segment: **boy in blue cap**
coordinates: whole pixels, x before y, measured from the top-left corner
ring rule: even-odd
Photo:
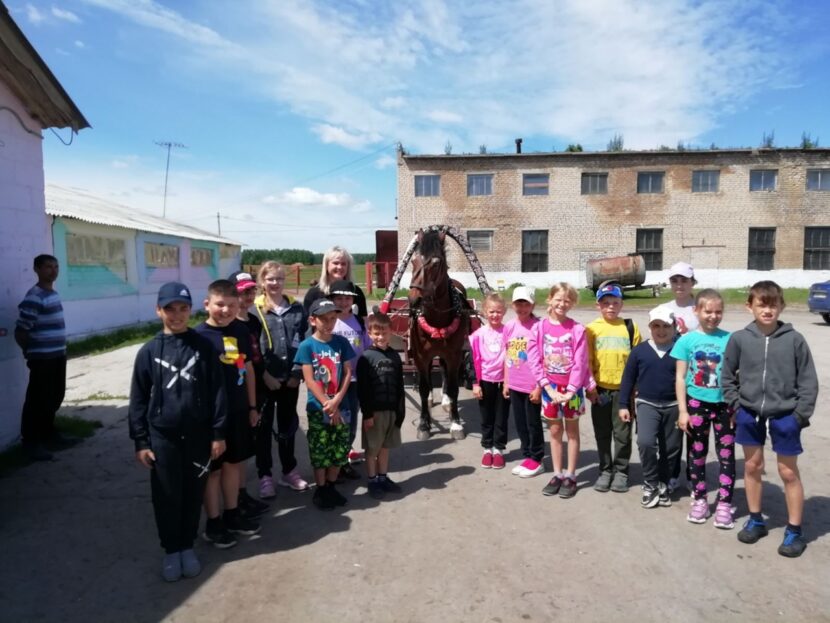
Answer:
[[[156,312],[162,322],[162,330],[139,350],[135,362],[129,402],[129,435],[134,440],[137,461],[151,470],[152,501],[161,545],[165,551],[162,569],[163,580],[170,582],[198,575],[202,569],[192,547],[198,530],[202,500],[210,462],[224,453],[225,391],[220,365],[213,355],[211,344],[187,326],[193,304],[189,289],[183,283],[169,282],[159,289]]]

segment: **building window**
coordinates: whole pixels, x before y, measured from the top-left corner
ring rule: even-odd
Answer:
[[[415,197],[440,196],[440,175],[415,175]]]
[[[715,170],[698,170],[692,172],[692,192],[717,192],[719,188],[719,171]]]
[[[807,171],[807,182],[806,187],[808,191],[830,191],[830,169],[812,169]]]
[[[144,248],[145,266],[149,268],[179,268],[179,246],[160,243],[145,243]]]
[[[548,230],[530,230],[522,232],[522,272],[547,272],[548,268]]]
[[[637,187],[637,192],[641,194],[646,194],[663,193],[663,186],[664,172],[638,172]]]
[[[523,174],[523,195],[549,195],[549,174]]]
[[[748,256],[748,269],[753,270],[772,270],[774,267],[775,239],[776,228],[750,228],[749,233]]]
[[[467,176],[467,196],[484,196],[493,194],[492,189],[493,174],[471,174]]]
[[[209,248],[195,247],[191,245],[190,254],[190,264],[194,267],[210,267],[214,265],[213,256],[213,250]]]
[[[643,256],[646,270],[662,270],[663,262],[663,229],[636,229],[636,253]]]
[[[750,191],[776,191],[778,170],[760,170],[752,170],[750,173]]]
[[[68,266],[73,267],[98,268],[104,269],[116,275],[124,281],[128,281],[125,239],[109,238],[96,235],[90,235],[67,233],[66,238],[66,253]],[[76,275],[80,275],[82,279],[88,275],[84,272],[72,271],[69,277],[70,285],[76,285]]]
[[[581,194],[585,195],[596,194],[608,194],[608,173],[582,173],[581,184]]]
[[[493,245],[493,231],[483,230],[468,230],[467,237],[469,244],[473,251],[492,251]]]
[[[805,227],[804,256],[804,270],[830,270],[830,227]]]

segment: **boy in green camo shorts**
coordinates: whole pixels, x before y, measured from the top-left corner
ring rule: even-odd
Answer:
[[[347,339],[333,333],[339,310],[330,299],[317,299],[309,309],[310,322],[314,330],[312,335],[299,345],[294,363],[302,366],[303,375],[307,388],[308,447],[317,487],[312,499],[314,505],[323,510],[329,510],[346,504],[347,500],[334,488],[340,469],[347,461],[350,447],[349,434],[349,423],[352,416],[344,399],[351,379],[351,367],[348,361],[356,356]]]

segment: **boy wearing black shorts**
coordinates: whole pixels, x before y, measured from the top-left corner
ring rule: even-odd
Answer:
[[[818,392],[818,379],[809,347],[804,337],[789,324],[778,320],[785,306],[782,288],[772,281],[759,281],[751,287],[746,307],[754,315],[754,322],[731,335],[725,351],[721,380],[725,400],[734,414],[736,426],[736,443],[743,447],[745,458],[744,471],[745,489],[750,516],[737,536],[742,543],[752,544],[769,533],[761,511],[764,465],[764,445],[768,428],[773,450],[777,456],[778,472],[783,482],[788,516],[788,523],[778,553],[786,557],[799,557],[808,546],[801,530],[804,494],[796,457],[803,452],[800,438],[802,429],[808,426],[816,404]]]
[[[164,328],[138,351],[135,362],[129,403],[129,434],[134,441],[137,461],[151,470],[152,500],[159,537],[165,553],[161,576],[168,582],[198,575],[201,567],[193,549],[207,477],[207,465],[224,453],[226,397],[221,368],[208,342],[188,327],[192,303],[190,292],[184,284],[172,282],[163,285],[158,292],[156,311]]]
[[[204,303],[209,319],[195,328],[196,332],[208,339],[214,350],[214,358],[222,364],[225,388],[227,395],[226,438],[227,450],[219,459],[212,462],[204,499],[207,520],[203,537],[220,549],[231,547],[237,543],[234,534],[251,535],[260,532],[259,524],[241,513],[238,504],[239,491],[244,470],[244,461],[253,455],[253,429],[259,421],[250,336],[248,329],[241,323],[235,321],[239,305],[238,291],[233,283],[224,279],[211,282]],[[220,515],[220,500],[224,497],[224,513]]]

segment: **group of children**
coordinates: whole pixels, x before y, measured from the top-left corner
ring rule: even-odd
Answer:
[[[200,574],[201,566],[193,548],[203,505],[206,516],[203,538],[220,549],[234,546],[238,535],[254,535],[261,529],[257,520],[269,507],[246,492],[246,462],[255,455],[261,499],[275,497],[271,452],[271,436],[276,437],[282,472],[277,484],[299,491],[311,488],[299,473],[293,444],[300,422],[296,411],[301,380],[307,384],[308,452],[316,486],[311,501],[323,511],[347,504],[347,500],[336,487],[356,437],[358,407],[363,413],[363,435],[369,494],[377,499],[402,490],[388,475],[390,449],[400,445],[404,408],[403,368],[399,354],[389,346],[391,327],[388,316],[373,313],[365,321],[352,314],[356,288],[348,281],[333,282],[329,297],[315,300],[308,310],[283,293],[285,274],[278,262],[266,262],[260,269],[257,283],[249,273],[239,272],[209,285],[204,305],[208,318],[194,329],[188,327],[194,300],[187,285],[175,282],[163,284],[158,293],[156,309],[163,329],[137,352],[130,395],[129,427],[139,463],[151,469],[152,502],[161,545],[166,552],[162,562],[162,579],[171,582]]]
[[[595,491],[629,491],[629,464],[632,448],[632,427],[635,420],[643,480],[641,504],[644,508],[671,505],[671,494],[679,485],[684,438],[686,443],[687,482],[692,496],[687,521],[701,525],[711,516],[706,476],[710,429],[714,434],[718,471],[713,525],[721,529],[733,529],[736,508],[732,503],[736,475],[735,444],[742,445],[745,461],[744,476],[749,517],[738,534],[739,541],[752,544],[768,533],[761,509],[764,440],[768,429],[785,492],[789,520],[778,554],[797,558],[807,546],[801,531],[803,492],[796,460],[801,451],[800,429],[808,425],[816,403],[818,382],[810,351],[803,337],[779,317],[785,306],[782,288],[768,280],[752,285],[746,305],[754,321],[732,335],[720,328],[725,305],[718,291],[705,288],[693,296],[694,272],[690,264],[678,263],[669,270],[674,300],[649,312],[649,339],[643,340],[635,323],[620,316],[623,305],[622,289],[615,283],[603,284],[595,295],[600,317],[584,326],[567,316],[579,298],[575,288],[563,282],[551,286],[547,299],[547,317],[540,319],[533,315],[534,291],[521,285],[511,296],[515,319],[503,324],[507,305],[498,294],[487,295],[482,309],[487,323],[469,337],[477,379],[472,389],[481,413],[482,469],[504,469],[508,417],[512,409],[523,459],[511,472],[524,479],[544,473],[543,421],[548,426],[553,474],[541,493],[571,499],[577,492],[576,472],[580,446],[579,420],[589,400],[599,462]]]

